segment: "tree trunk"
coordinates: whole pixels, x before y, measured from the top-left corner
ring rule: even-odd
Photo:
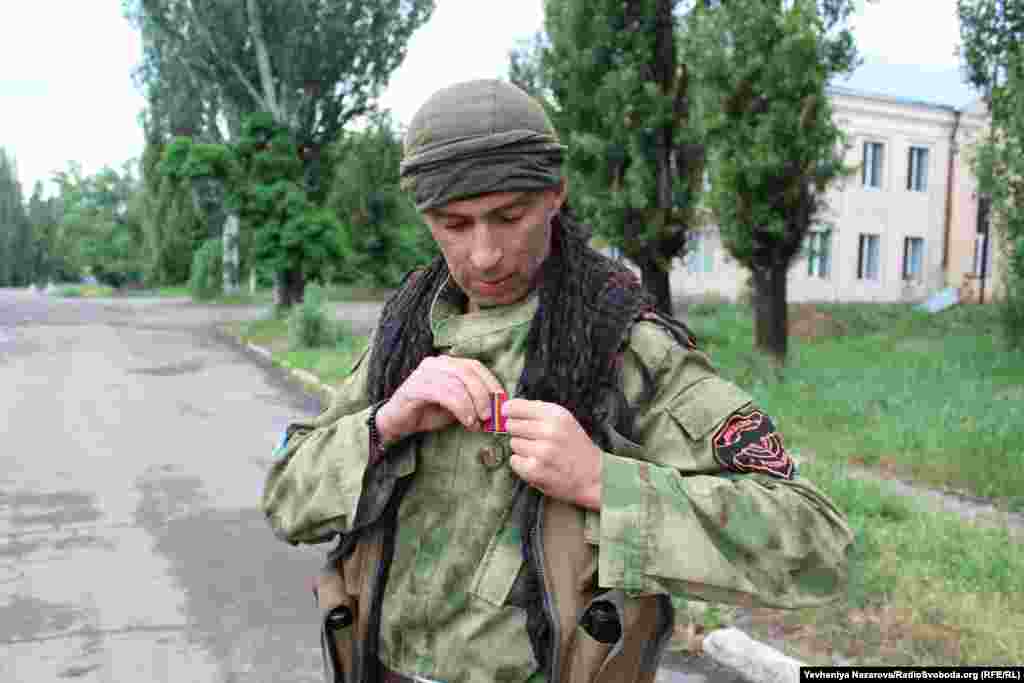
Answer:
[[[653,259],[646,259],[640,265],[643,286],[655,297],[657,310],[671,316],[673,315],[673,309],[669,273],[659,267]]]
[[[282,311],[288,310],[296,304],[302,302],[305,284],[305,279],[301,271],[297,269],[287,269],[275,273],[274,298],[275,306]]]
[[[775,265],[770,268],[755,268],[753,272],[753,304],[755,323],[755,347],[760,351],[769,355],[780,368],[785,365],[788,348],[787,280],[788,270],[786,266]]]
[[[238,251],[239,233],[239,216],[235,213],[230,213],[226,219],[223,230],[223,290],[225,294],[235,294],[240,290],[239,279],[239,255]]]

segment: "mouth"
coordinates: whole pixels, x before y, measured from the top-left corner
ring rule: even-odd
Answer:
[[[499,290],[511,280],[512,276],[510,275],[498,280],[493,281],[479,280],[479,287],[485,292],[492,293]]]

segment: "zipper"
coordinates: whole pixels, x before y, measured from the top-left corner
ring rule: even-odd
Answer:
[[[530,544],[534,551],[535,565],[541,584],[542,602],[545,614],[552,631],[552,645],[550,666],[549,683],[558,683],[560,676],[560,664],[561,646],[560,623],[556,617],[553,592],[551,592],[545,572],[545,562],[543,546],[543,524],[545,497],[538,492],[539,498],[537,510],[537,519],[531,533]]]

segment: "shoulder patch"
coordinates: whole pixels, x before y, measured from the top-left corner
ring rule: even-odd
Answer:
[[[785,449],[782,437],[776,429],[770,417],[754,405],[730,415],[714,434],[711,444],[715,459],[727,470],[743,473],[762,473],[791,480],[795,474],[795,465]]]

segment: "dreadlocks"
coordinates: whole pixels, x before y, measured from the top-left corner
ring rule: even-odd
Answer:
[[[632,439],[635,410],[627,404],[621,390],[621,353],[632,321],[644,316],[665,323],[661,318],[651,318],[655,301],[630,270],[587,246],[588,230],[576,222],[567,204],[555,218],[551,252],[541,268],[538,307],[527,337],[527,358],[515,395],[530,399],[555,403],[568,409],[597,443],[608,449],[596,427],[604,420],[611,420],[618,432]],[[408,273],[396,294],[385,304],[370,360],[368,386],[371,402],[388,399],[425,358],[436,353],[429,318],[431,302],[449,277],[448,265],[441,255],[426,268]],[[692,345],[692,337],[683,324],[673,321],[664,325],[683,345]],[[615,402],[607,404],[594,398],[607,397],[610,391]],[[601,405],[615,406],[611,415]]]

